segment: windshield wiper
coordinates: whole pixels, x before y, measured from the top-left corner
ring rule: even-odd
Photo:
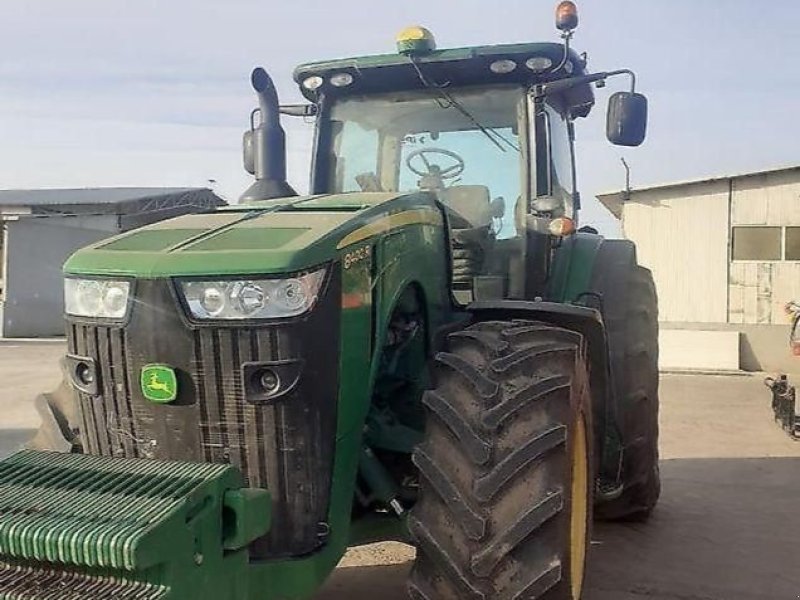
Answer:
[[[517,152],[520,152],[519,147],[495,130],[485,126],[445,89],[446,84],[442,85],[429,81],[422,72],[416,60],[411,56],[410,60],[420,80],[426,88],[436,91],[439,95],[447,101],[448,105],[438,104],[443,108],[454,107],[465,117],[495,145],[501,152],[506,152],[506,148],[501,145],[500,140]]]

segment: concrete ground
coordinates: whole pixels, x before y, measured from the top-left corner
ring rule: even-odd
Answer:
[[[779,600],[800,598],[800,551],[796,545],[800,539],[800,443],[791,442],[772,422],[768,390],[761,384],[761,377],[725,377],[702,375],[665,375],[662,379],[662,500],[648,523],[595,525],[585,600]],[[30,402],[37,391],[54,387],[59,378],[57,358],[64,350],[58,345],[0,343],[0,457],[11,451],[30,435],[38,420]],[[414,551],[396,543],[352,550],[318,598],[322,600],[358,600],[362,599],[405,600],[404,581]]]

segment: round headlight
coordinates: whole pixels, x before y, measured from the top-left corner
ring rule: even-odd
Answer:
[[[549,69],[553,66],[553,62],[550,58],[542,56],[536,56],[528,59],[525,64],[527,68],[536,73],[540,73],[545,71]]]
[[[323,77],[314,75],[316,76],[311,76],[302,81],[302,86],[306,89],[312,91],[316,90],[322,86],[324,82]]]
[[[94,280],[84,280],[79,283],[77,297],[82,313],[86,315],[96,315],[101,313],[102,301],[103,296],[101,282]]]
[[[127,307],[128,291],[127,287],[117,283],[109,283],[106,287],[103,296],[103,305],[106,313],[109,317],[116,318],[124,316]]]
[[[344,87],[348,86],[352,84],[354,80],[353,76],[349,73],[344,72],[342,73],[338,73],[331,76],[330,81],[331,84],[336,87]]]
[[[282,306],[285,310],[293,312],[305,306],[309,301],[308,294],[306,288],[300,280],[293,278],[280,282],[275,292],[274,301]]]
[[[250,315],[263,309],[266,304],[267,298],[261,287],[252,282],[243,282],[237,285],[231,296],[235,301],[237,310],[244,315]]]
[[[219,287],[206,287],[203,291],[200,299],[200,303],[203,309],[212,317],[219,315],[225,308],[225,291]]]
[[[503,59],[495,61],[490,64],[490,69],[493,73],[500,74],[506,74],[511,72],[515,70],[518,64],[514,61],[509,59]]]

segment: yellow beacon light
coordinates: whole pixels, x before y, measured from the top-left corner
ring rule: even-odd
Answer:
[[[421,26],[411,26],[401,31],[397,36],[396,40],[398,53],[403,54],[424,54],[436,50],[436,43],[433,34],[427,29]]]

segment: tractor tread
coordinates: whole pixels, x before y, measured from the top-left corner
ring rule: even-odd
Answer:
[[[484,374],[463,358],[453,353],[441,352],[436,355],[437,364],[451,369],[458,374],[470,385],[476,390],[482,398],[488,399],[494,396],[498,392],[499,385]]]
[[[562,493],[556,491],[525,512],[514,522],[505,529],[482,550],[472,556],[471,567],[476,576],[487,577],[501,560],[518,545],[546,522],[563,510],[564,503]]]
[[[547,570],[534,576],[512,600],[526,600],[540,597],[558,583],[561,578],[561,565],[558,561]]]
[[[418,551],[407,590],[414,600],[459,600],[467,597],[506,600],[571,600],[571,576],[570,565],[571,455],[579,413],[586,422],[587,435],[591,435],[591,403],[586,385],[588,378],[584,340],[579,334],[536,321],[489,321],[477,323],[447,337],[448,351],[436,355],[433,387],[422,396],[428,417],[424,441],[417,447],[412,458],[420,473],[420,495],[409,517],[409,529]],[[591,496],[587,507],[587,528],[591,518]],[[590,496],[594,487],[589,481],[588,490]]]
[[[418,446],[413,455],[413,462],[419,469],[422,476],[431,483],[433,488],[456,516],[457,521],[470,539],[479,540],[484,536],[487,524],[485,517],[471,507],[467,499],[441,466],[434,461],[425,450],[423,446]]]
[[[437,416],[463,445],[465,451],[473,463],[477,465],[485,464],[491,459],[491,447],[444,396],[433,390],[427,390],[423,397],[423,404]]]
[[[529,361],[543,354],[547,354],[557,352],[574,352],[574,344],[557,342],[549,342],[537,346],[524,348],[516,351],[508,355],[495,359],[491,364],[491,369],[498,373],[503,373],[525,361]]]
[[[491,501],[500,490],[513,478],[527,467],[531,463],[539,459],[548,452],[566,443],[567,429],[565,425],[557,425],[532,438],[520,448],[516,449],[490,471],[476,480],[474,486],[475,496],[483,503]]]
[[[450,334],[449,339],[451,343],[464,341],[476,343],[483,348],[487,349],[496,356],[509,347],[508,342],[486,332],[480,331],[469,331],[465,330]]]
[[[414,517],[409,517],[409,530],[427,554],[449,577],[466,597],[478,600],[485,599],[485,594],[470,582],[465,572],[426,526],[418,519]]]
[[[483,425],[488,429],[493,429],[501,425],[523,407],[527,406],[530,402],[542,399],[557,391],[569,389],[569,377],[561,375],[555,375],[549,377],[545,377],[527,386],[515,393],[506,401],[486,411],[482,419]]]

